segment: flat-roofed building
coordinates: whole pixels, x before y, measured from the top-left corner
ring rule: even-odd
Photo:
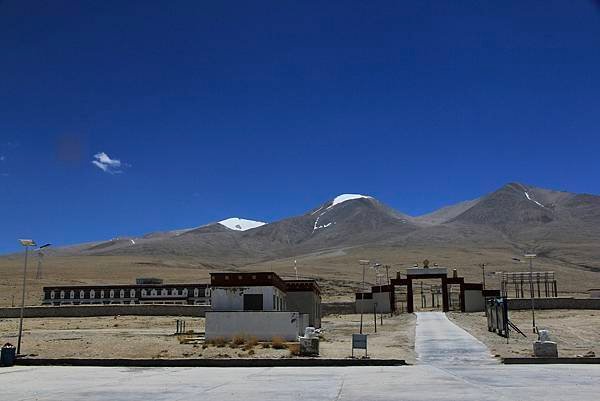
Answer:
[[[287,311],[287,294],[285,282],[276,274],[272,272],[255,272],[251,273],[211,273],[211,309],[214,311]]]
[[[317,328],[321,328],[321,290],[316,281],[317,280],[285,280],[287,295],[287,308],[291,311],[297,311],[303,314],[308,314],[309,318],[309,325]]]

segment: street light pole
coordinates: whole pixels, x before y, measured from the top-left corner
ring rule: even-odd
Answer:
[[[362,268],[362,278],[361,295],[360,300],[361,298],[360,319],[360,334],[364,333],[363,332],[363,311],[364,307],[365,279],[365,270],[366,266],[370,264],[370,260],[360,260],[359,263],[361,264]]]
[[[524,254],[525,258],[529,259],[529,271],[530,291],[531,305],[532,317],[532,321],[533,333],[537,333],[535,318],[535,310],[533,282],[533,266],[532,268],[533,259],[538,255],[534,254]]]
[[[19,356],[21,347],[22,333],[24,313],[25,296],[26,286],[26,276],[28,256],[28,251],[29,247],[37,246],[33,240],[29,240],[21,239],[20,242],[25,248],[25,253],[23,274],[22,289],[22,295],[20,313],[19,327],[17,348],[16,352]]]

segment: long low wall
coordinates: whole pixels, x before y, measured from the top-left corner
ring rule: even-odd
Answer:
[[[206,311],[210,310],[210,306],[206,305],[163,305],[153,304],[151,305],[90,305],[68,306],[30,306],[25,308],[24,312],[24,316],[29,318],[52,317],[93,317],[123,315],[148,316],[186,316],[203,317]],[[0,308],[0,318],[18,318],[20,315],[20,308],[9,308]]]
[[[589,309],[600,310],[600,299],[586,298],[535,298],[534,303],[535,309]],[[508,299],[508,306],[509,310],[522,310],[531,308],[531,300],[527,298],[515,298],[511,299]]]
[[[44,317],[94,317],[124,315],[149,316],[185,316],[204,317],[206,311],[210,311],[210,305],[171,305],[151,304],[143,305],[137,304],[135,305],[82,305],[44,306],[27,306],[24,311],[24,316],[29,318]],[[355,313],[355,302],[335,302],[321,304],[322,316],[333,314],[351,314]],[[20,308],[16,307],[0,307],[0,318],[19,318]]]
[[[324,316],[335,314],[339,314],[341,315],[348,314],[352,314],[356,313],[355,310],[355,302],[347,301],[345,302],[341,302],[321,303],[321,315]]]

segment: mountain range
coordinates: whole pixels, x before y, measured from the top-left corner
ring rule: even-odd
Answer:
[[[261,262],[347,248],[366,246],[395,247],[458,247],[466,249],[489,248],[511,248],[515,253],[530,252],[586,270],[600,271],[600,196],[551,190],[518,183],[510,183],[489,194],[440,209],[426,215],[414,217],[393,209],[370,196],[349,194],[341,195],[299,215],[268,223],[259,222],[247,219],[232,218],[190,229],[150,233],[140,237],[125,237],[56,249],[54,253],[58,255],[122,255],[167,257],[172,256],[188,256],[221,263],[238,263]]]

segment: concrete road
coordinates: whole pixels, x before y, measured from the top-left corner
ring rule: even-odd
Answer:
[[[86,400],[111,401],[182,400],[238,400],[242,401],[297,400],[478,400],[541,400],[546,401],[561,400],[596,401],[600,392],[600,365],[497,365],[446,367],[421,365],[400,367],[290,368],[161,368],[29,367],[0,368],[0,401],[35,400],[77,401]]]
[[[417,362],[421,364],[440,365],[450,365],[463,364],[478,365],[497,364],[498,362],[491,354],[489,350],[484,344],[449,320],[443,312],[416,312],[417,318],[415,340],[415,350],[417,354]]]

